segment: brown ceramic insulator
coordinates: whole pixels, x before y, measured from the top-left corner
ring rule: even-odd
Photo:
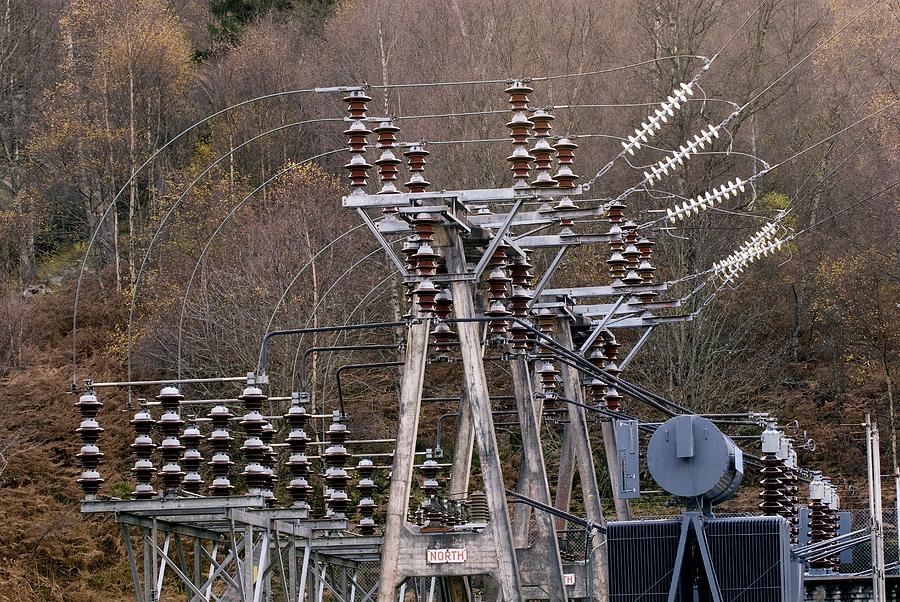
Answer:
[[[620,224],[624,223],[624,210],[628,207],[619,201],[612,201],[607,208],[607,218],[610,224]]]
[[[607,334],[602,343],[604,357],[605,357],[607,361],[615,362],[618,358],[618,351],[621,346],[616,340],[608,335]]]
[[[560,188],[570,189],[575,187],[575,182],[580,178],[573,173],[571,167],[574,163],[575,151],[579,146],[565,136],[556,142],[553,146],[557,154],[558,168],[557,173],[552,177],[557,181]]]
[[[430,337],[430,344],[438,354],[445,354],[449,352],[452,343],[457,339],[457,333],[450,329],[446,322],[438,322],[432,331]]]
[[[619,251],[614,251],[611,256],[606,262],[609,267],[609,272],[613,281],[620,280],[625,277],[626,271],[627,261]]]
[[[413,220],[413,224],[420,243],[426,243],[430,244],[433,242],[435,225],[438,223],[438,219],[434,214],[426,212],[416,214]]]
[[[783,512],[780,514],[790,523],[790,537],[792,543],[797,543],[799,532],[799,514],[798,481],[796,470],[792,468],[785,467],[782,482],[784,490]]]
[[[506,319],[512,315],[501,300],[496,300],[491,302],[489,308],[484,311],[484,315],[492,319],[489,323],[489,335],[505,336],[509,325]]]
[[[378,194],[396,194],[400,192],[396,187],[396,182],[402,160],[395,155],[393,150],[396,146],[396,134],[400,130],[389,119],[381,122],[373,130],[378,136],[376,147],[382,151],[379,158],[375,161],[382,187]],[[398,209],[393,207],[383,209],[383,213],[397,213]]]
[[[233,463],[228,455],[228,451],[233,441],[228,429],[230,421],[234,414],[224,405],[215,405],[208,416],[211,420],[213,431],[208,437],[208,441],[213,453],[211,460],[208,464],[211,470],[213,480],[208,488],[212,496],[227,496],[233,492],[233,486],[229,479],[229,473]]]
[[[631,270],[635,270],[638,268],[640,260],[640,252],[634,243],[626,241],[626,248],[621,252],[627,263],[627,269]]]
[[[790,518],[791,530],[791,540],[795,545],[799,540],[799,524],[800,520],[799,513],[799,477],[796,469],[789,470],[789,480],[791,487],[791,514]]]
[[[453,299],[452,295],[449,289],[445,287],[438,294],[435,298],[435,305],[434,312],[436,317],[442,320],[450,319],[452,313]]]
[[[549,309],[543,309],[538,313],[537,320],[537,327],[540,332],[545,335],[550,336],[556,331],[556,320],[555,315],[552,314]]]
[[[372,536],[375,532],[375,525],[374,516],[377,506],[373,496],[376,489],[376,485],[373,479],[374,473],[374,463],[369,458],[363,458],[358,463],[356,469],[357,480],[356,489],[359,495],[359,501],[357,505],[357,510],[360,516],[359,525],[360,534],[364,536]]]
[[[637,272],[641,277],[644,285],[648,285],[653,284],[653,280],[656,268],[652,266],[649,260],[645,259],[641,259],[638,265]]]
[[[487,272],[497,268],[504,269],[506,268],[509,262],[508,257],[508,253],[510,249],[510,245],[506,241],[501,241],[491,257],[488,261],[487,266]]]
[[[416,299],[419,310],[424,315],[429,315],[435,310],[435,299],[439,291],[431,280],[427,278],[419,282],[413,292],[413,294]]]
[[[627,245],[636,243],[638,239],[638,234],[637,230],[638,226],[633,220],[626,220],[621,226],[623,234],[623,242]]]
[[[603,396],[603,401],[609,411],[619,411],[621,408],[621,404],[623,397],[619,392],[617,388],[613,386],[607,386]]]
[[[810,545],[822,542],[830,538],[830,527],[828,523],[828,507],[820,500],[812,500],[809,505],[808,521],[809,529],[809,543]],[[828,557],[810,561],[809,566],[814,569],[827,569],[832,567],[832,562]]]
[[[350,499],[346,491],[347,485],[350,479],[345,467],[351,455],[344,445],[348,438],[349,432],[339,411],[334,411],[326,437],[329,444],[322,453],[322,458],[326,467],[325,476],[326,494],[325,498],[326,514],[327,518],[345,518],[350,504]]]
[[[559,371],[551,361],[544,360],[540,362],[536,370],[542,389],[545,394],[552,392],[556,390]]]
[[[514,350],[529,350],[532,346],[529,340],[529,331],[525,326],[517,322],[511,322],[508,329],[511,341],[511,348]],[[512,314],[517,317],[515,313],[521,312],[521,308],[516,307],[517,300],[514,297],[511,303]],[[527,298],[524,303],[525,313],[527,316]]]
[[[306,451],[310,438],[305,431],[309,417],[305,409],[300,403],[299,396],[294,396],[290,407],[284,418],[290,429],[287,439],[290,454],[288,463],[291,479],[286,488],[295,507],[307,507],[309,498],[312,488],[307,479],[309,475],[309,462],[306,455]]]
[[[516,254],[508,266],[513,286],[520,286],[526,289],[530,289],[532,285],[533,275],[531,271],[532,266],[529,262],[527,258]]]
[[[354,121],[351,125],[344,133],[348,138],[348,149],[351,154],[350,161],[343,167],[349,172],[349,176],[351,187],[355,190],[361,190],[366,186],[368,179],[368,173],[372,167],[367,161],[365,157],[366,150],[368,143],[368,135],[372,133],[370,132],[363,121]]]
[[[367,104],[372,99],[366,95],[361,89],[349,90],[347,94],[342,100],[347,104],[347,109],[350,119],[355,120],[362,120],[366,118],[367,108]]]
[[[554,208],[554,210],[560,212],[576,210],[577,206],[570,197],[564,195],[559,201]],[[560,228],[569,229],[565,232],[570,233],[571,228],[574,224],[574,220],[571,216],[561,215],[559,219]]]
[[[549,141],[551,127],[550,123],[554,118],[551,114],[538,108],[531,116],[535,141],[534,147],[530,150],[530,154],[534,157],[536,174],[530,185],[534,188],[546,188],[557,187],[558,183],[551,174],[554,159],[556,151]]]
[[[624,251],[625,245],[622,238],[622,234],[621,225],[615,223],[611,225],[607,234],[610,238],[608,245],[611,253]]]
[[[352,122],[350,127],[344,133],[348,138],[348,145],[351,156],[350,160],[344,167],[348,170],[351,187],[354,191],[362,191],[367,183],[368,173],[372,166],[365,160],[365,154],[368,143],[368,137],[371,133],[366,126],[364,121],[367,111],[367,104],[371,99],[361,90],[350,90],[343,99],[347,106],[348,115]]]
[[[588,359],[590,364],[599,370],[603,370],[605,368],[607,361],[603,352],[602,341],[598,341],[592,345]],[[588,385],[588,389],[592,403],[601,404],[605,393],[606,387],[605,383],[598,378],[594,377]]]
[[[407,158],[410,175],[410,179],[404,186],[412,193],[419,193],[424,192],[431,184],[425,179],[423,174],[426,166],[426,160],[430,153],[420,144],[413,144],[408,150],[404,152],[404,156]]]
[[[135,499],[148,499],[153,497],[156,493],[152,485],[152,480],[156,472],[156,468],[151,459],[154,451],[157,447],[152,438],[152,432],[156,422],[152,417],[146,399],[139,399],[140,407],[131,422],[136,436],[131,447],[135,455],[136,460],[131,472],[135,476],[136,484],[132,494]]]
[[[653,249],[655,243],[649,239],[640,235],[635,243],[637,247],[641,254],[640,256],[642,260],[650,261],[652,259]]]
[[[439,256],[428,242],[421,242],[413,257],[416,267],[416,273],[422,277],[431,277],[436,274]]]
[[[528,153],[527,144],[532,123],[526,115],[529,102],[528,95],[534,90],[523,82],[515,81],[506,89],[513,114],[511,120],[506,124],[513,142],[513,153],[506,159],[510,164],[515,182],[514,187],[520,188],[528,186],[528,179],[530,168],[530,163],[535,159]]]
[[[628,287],[640,286],[643,282],[643,279],[639,275],[636,270],[628,270],[625,275],[621,280],[621,284]]]
[[[773,454],[766,454],[761,459],[764,466],[760,472],[763,477],[760,481],[761,491],[759,495],[761,501],[759,507],[763,514],[771,516],[779,515],[784,511],[782,487],[782,480],[784,473],[784,461]]]
[[[492,270],[487,278],[489,297],[489,301],[506,301],[508,286],[512,279],[508,276],[503,268],[497,267]]]
[[[607,387],[602,381],[595,377],[587,385],[590,402],[598,406],[602,406],[606,404],[604,399]]]
[[[348,149],[354,155],[364,155],[368,146],[368,136],[372,133],[363,121],[357,121],[352,123],[350,127],[342,133],[348,137]]]

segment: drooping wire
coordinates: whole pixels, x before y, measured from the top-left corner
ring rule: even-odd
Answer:
[[[241,199],[220,222],[216,229],[206,242],[197,260],[187,283],[182,300],[177,331],[176,361],[177,377],[182,378],[182,356],[183,326],[186,315],[187,301],[192,287],[202,262],[216,237],[221,233],[227,223],[245,203],[276,179],[311,162],[332,154],[345,151],[345,148],[340,148],[318,154],[291,165],[279,171],[263,182]],[[339,236],[334,243],[348,233],[361,227],[357,227]]]

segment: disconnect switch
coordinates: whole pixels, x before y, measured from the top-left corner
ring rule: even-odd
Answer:
[[[616,492],[619,499],[631,499],[640,497],[640,483],[639,479],[640,469],[640,464],[638,430],[638,420],[631,420],[615,419],[614,424],[614,431],[620,477],[621,489]]]

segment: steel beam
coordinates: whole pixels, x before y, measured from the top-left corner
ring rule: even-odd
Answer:
[[[423,321],[410,325],[408,333],[404,369],[402,374],[398,418],[398,424],[385,524],[378,598],[379,602],[393,602],[396,589],[400,584],[402,573],[399,564],[401,537],[406,522],[415,458],[414,454],[417,437],[429,337],[430,321]]]
[[[596,479],[596,473],[584,408],[574,404],[567,404],[574,448],[579,474],[586,516],[589,521],[595,524],[605,526],[605,521],[600,503],[600,494]],[[593,575],[595,595],[604,600],[608,595],[607,572],[607,556],[602,534],[595,533],[591,540],[591,548],[598,550],[593,559],[594,567]],[[569,365],[561,362],[560,369],[565,396],[583,405],[582,388],[578,371]],[[558,343],[568,349],[573,348],[569,319],[562,318],[557,320],[557,331],[555,337]],[[615,462],[615,448],[612,440],[612,457]],[[607,457],[610,450],[607,445]]]

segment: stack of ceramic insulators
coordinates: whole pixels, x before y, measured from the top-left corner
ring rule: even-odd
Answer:
[[[379,158],[375,161],[382,187],[378,194],[383,195],[400,193],[395,184],[399,171],[398,166],[403,162],[394,153],[393,149],[398,145],[396,135],[400,129],[395,126],[391,120],[383,120],[373,130],[377,136],[376,147],[382,151]],[[397,207],[383,208],[383,213],[395,213],[399,211]]]
[[[324,478],[326,489],[325,496],[326,514],[327,518],[345,518],[350,502],[346,489],[350,479],[346,469],[347,463],[351,455],[345,447],[349,434],[349,430],[344,423],[344,418],[339,411],[333,411],[332,420],[326,435],[328,445],[322,455],[324,463],[326,468]]]
[[[182,488],[189,493],[199,494],[204,483],[200,471],[204,459],[199,449],[204,438],[195,420],[191,417],[181,437],[181,441],[184,443],[185,449],[184,453],[181,458],[181,462],[185,472],[182,482]]]
[[[488,296],[487,302],[488,308],[484,311],[484,315],[492,319],[489,323],[489,334],[496,337],[505,337],[509,324],[507,319],[512,313],[506,308],[507,292],[511,279],[507,274],[506,269],[507,262],[506,257],[506,251],[507,245],[501,243],[496,249],[488,262],[486,270],[487,274]]]
[[[268,447],[262,440],[262,431],[266,422],[261,413],[262,405],[267,398],[257,386],[247,386],[239,397],[243,404],[245,412],[240,422],[241,426],[244,431],[244,442],[241,449],[246,461],[245,470],[241,473],[247,483],[248,491],[251,495],[260,495],[268,501],[274,494],[268,487],[271,470],[267,465],[269,460]]]
[[[622,225],[624,249],[620,252],[626,263],[624,264],[625,276],[621,278],[621,284],[628,286],[640,286],[643,282],[643,278],[638,274],[638,270],[640,262],[640,252],[636,246],[637,238],[636,230],[638,225],[634,222],[629,220]]]
[[[606,393],[607,385],[597,377],[593,376],[588,384],[588,392],[591,402],[598,406],[605,406],[605,402],[604,398]],[[606,366],[607,362],[603,349],[604,345],[603,341],[598,338],[591,346],[588,360],[597,370],[604,370]]]
[[[505,91],[509,96],[509,103],[512,109],[512,119],[505,125],[510,131],[510,136],[513,141],[513,153],[506,159],[510,163],[514,181],[513,188],[529,188],[529,181],[530,163],[535,159],[528,151],[527,144],[533,123],[527,116],[529,102],[528,95],[534,90],[522,81],[515,81]]]
[[[511,281],[512,291],[509,297],[509,307],[513,317],[523,321],[528,318],[529,310],[528,305],[533,297],[531,288],[533,276],[531,272],[532,267],[527,258],[515,252],[508,266]],[[530,337],[527,327],[517,321],[513,321],[508,328],[511,340],[511,347],[513,351],[521,351],[530,349],[532,345],[529,341]]]
[[[351,123],[349,128],[343,132],[348,138],[348,146],[351,157],[345,168],[349,173],[350,184],[352,193],[364,193],[368,178],[368,173],[372,167],[366,160],[366,151],[368,144],[368,137],[371,133],[366,124],[367,103],[372,99],[361,90],[350,90],[343,100],[347,103],[347,109]]]
[[[228,453],[233,441],[229,431],[230,421],[234,416],[228,407],[222,404],[218,404],[211,409],[208,416],[212,423],[212,432],[207,439],[212,451],[212,457],[209,463],[212,475],[212,481],[208,489],[212,496],[227,496],[231,494],[234,488],[230,480],[229,475],[233,463]]]
[[[759,507],[764,515],[775,516],[782,515],[786,512],[783,480],[785,479],[784,460],[778,456],[781,450],[782,434],[770,423],[761,435],[762,450],[763,454],[761,460],[764,466],[761,470],[762,478],[759,483],[761,487]]]
[[[408,169],[410,173],[410,179],[404,185],[410,193],[420,193],[426,191],[430,184],[424,177],[424,172],[427,158],[430,153],[424,148],[424,144],[413,144],[403,153],[408,162]]]
[[[827,541],[831,536],[831,527],[829,519],[828,508],[824,502],[826,491],[826,485],[820,474],[816,474],[809,486],[809,499],[810,497],[808,520],[810,545]],[[809,561],[809,566],[813,569],[825,570],[831,568],[832,562],[828,557]]]
[[[156,446],[152,438],[153,429],[156,423],[151,414],[146,399],[139,399],[139,408],[131,422],[136,436],[131,446],[136,458],[134,466],[131,471],[135,478],[136,484],[132,494],[135,499],[149,499],[157,494],[151,483],[156,472],[156,468],[152,460],[152,456]]]
[[[790,524],[792,542],[797,543],[799,532],[799,490],[797,472],[797,457],[789,439],[782,437],[781,444],[781,449],[778,455],[784,462],[784,474],[782,479],[783,491],[783,504],[784,508],[781,514]]]
[[[606,262],[609,267],[609,272],[613,285],[619,284],[626,274],[627,261],[621,252],[625,249],[622,226],[624,222],[624,211],[626,206],[620,202],[614,201],[607,206],[607,217],[610,224],[610,228],[608,232],[610,239],[609,245],[610,251],[610,257]]]
[[[416,215],[412,221],[416,231],[418,242],[418,248],[411,258],[415,263],[416,274],[420,279],[413,292],[420,313],[429,317],[435,309],[435,299],[440,290],[435,285],[432,279],[436,275],[439,256],[432,247],[434,235],[434,229],[437,219],[433,214],[423,212]]]
[[[425,511],[425,516],[428,520],[428,526],[435,528],[443,528],[445,525],[442,505],[438,494],[440,485],[438,478],[441,471],[441,467],[434,459],[432,449],[426,450],[426,459],[419,468],[423,478],[422,489]]]
[[[179,463],[184,448],[178,437],[180,430],[184,423],[180,416],[180,405],[184,397],[176,387],[163,387],[157,398],[162,408],[162,414],[157,424],[162,432],[162,439],[159,449],[163,465],[159,474],[163,491],[171,493],[178,489],[185,475]]]
[[[274,428],[270,422],[266,421],[262,426],[260,433],[260,438],[265,447],[264,454],[264,463],[267,473],[265,480],[265,488],[267,492],[266,504],[273,507],[277,501],[274,493],[277,483],[277,455],[272,445],[276,432]]]
[[[375,530],[375,523],[374,516],[377,506],[373,498],[376,487],[373,477],[375,468],[371,459],[363,458],[358,463],[356,468],[357,478],[356,488],[359,495],[359,501],[357,505],[357,509],[360,516],[359,525],[360,534],[364,536],[369,536],[374,534]]]
[[[305,408],[300,402],[300,396],[296,393],[292,395],[291,406],[283,416],[290,430],[287,438],[287,442],[290,453],[288,463],[291,479],[286,488],[291,497],[293,506],[303,508],[309,506],[308,499],[312,488],[308,481],[310,463],[307,458],[306,451],[310,438],[305,431],[309,418]]]
[[[635,243],[640,254],[637,272],[642,280],[641,285],[645,286],[652,285],[654,276],[656,269],[651,263],[652,257],[652,250],[655,243],[645,237],[640,236]],[[644,303],[652,302],[657,295],[655,291],[642,291],[635,295]]]
[[[534,157],[535,167],[535,178],[530,182],[530,187],[540,189],[557,187],[558,183],[551,174],[553,164],[556,151],[550,143],[551,122],[554,118],[552,114],[542,109],[538,109],[532,112],[530,119],[533,129],[534,145],[529,154]]]
[[[306,432],[306,426],[309,421],[309,416],[306,412],[306,408],[300,403],[300,396],[297,392],[291,395],[291,406],[285,414],[284,419],[290,429],[287,438],[287,442],[290,453],[288,460],[288,468],[291,474],[291,480],[287,486],[287,491],[295,508],[309,508],[309,495],[312,488],[309,484],[309,461],[306,457],[306,447],[309,443],[310,439]]]
[[[552,354],[545,351],[544,347],[549,346],[539,343],[535,347],[535,369],[542,392],[546,399],[552,400],[556,395],[559,372]],[[548,308],[542,308],[537,313],[535,321],[538,331],[547,338],[551,338],[556,329],[556,317]],[[538,337],[540,342],[544,337]]]
[[[604,335],[603,351],[606,362],[604,368],[605,372],[615,377],[622,373],[617,364],[618,358],[618,352],[620,345],[612,334],[607,332]],[[612,411],[619,411],[623,397],[619,392],[617,387],[613,385],[607,385],[603,398],[606,408]]]
[[[579,146],[566,137],[562,137],[552,146],[557,154],[558,169],[553,179],[558,182],[558,187],[567,191],[575,188],[575,182],[580,177],[573,173],[571,167],[574,162],[574,152]],[[561,196],[554,208],[558,212],[572,211],[578,208],[569,195]],[[574,225],[574,221],[571,216],[562,215],[560,219],[560,236],[571,236],[575,234],[572,229]]]
[[[457,334],[449,326],[446,321],[452,314],[452,295],[448,288],[444,288],[439,292],[435,298],[434,314],[438,319],[434,329],[431,333],[431,343],[438,354],[446,354],[450,351],[450,347],[457,337]]]
[[[825,530],[830,538],[838,537],[839,531],[839,516],[838,511],[839,503],[836,489],[830,479],[822,479],[825,483],[825,492],[822,502],[825,507],[823,510],[824,514]],[[831,568],[836,570],[839,566],[839,555],[835,554],[826,558]]]

